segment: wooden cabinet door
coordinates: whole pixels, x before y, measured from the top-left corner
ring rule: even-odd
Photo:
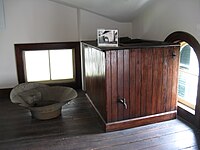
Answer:
[[[131,109],[130,118],[134,118],[163,113],[171,111],[176,110],[177,96],[177,89],[179,57],[179,47],[159,47],[155,48],[143,48],[139,50],[134,50],[136,49],[130,51],[130,71],[132,72],[132,76],[130,73],[130,96],[130,104]]]
[[[107,111],[107,121],[110,122],[152,115],[171,111],[176,110],[177,86],[178,71],[179,57],[179,47],[166,47],[158,48],[146,48],[126,50],[108,51],[106,53],[106,79]]]

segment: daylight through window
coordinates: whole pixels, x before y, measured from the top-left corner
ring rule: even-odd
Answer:
[[[53,82],[66,80],[74,80],[74,58],[73,49],[57,49],[55,50],[40,50],[34,51],[36,50],[28,51],[24,51],[24,55],[26,79],[29,82],[34,82],[38,81],[47,82]]]
[[[193,109],[195,109],[197,93],[198,84],[199,70],[199,65],[197,57],[195,52],[191,46],[187,43],[186,42],[182,42],[181,44],[180,55],[180,62],[179,73],[178,86],[178,90],[179,102]]]

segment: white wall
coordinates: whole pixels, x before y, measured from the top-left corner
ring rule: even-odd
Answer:
[[[0,30],[4,29],[5,27],[5,23],[4,10],[4,5],[3,0],[0,0]]]
[[[30,43],[53,42],[58,42],[75,41],[92,39],[96,39],[96,28],[114,28],[119,29],[120,36],[127,36],[131,35],[132,29],[132,23],[119,23],[91,13],[85,11],[70,7],[46,0],[4,0],[5,16],[5,29],[0,29],[0,89],[5,88],[11,88],[18,84],[17,78],[15,58],[14,45],[16,43]]]
[[[4,0],[5,15],[6,25],[5,29],[0,31],[0,88],[9,88],[14,86],[18,83],[17,80],[16,65],[15,61],[14,44],[17,43],[24,43],[47,42],[54,42],[71,41],[78,40],[77,25],[77,18],[76,20],[77,13],[76,9],[65,6],[44,0]]]
[[[80,10],[80,36],[81,40],[87,40],[96,39],[96,35],[97,29],[118,29],[119,31],[119,37],[127,36],[131,37],[132,35],[132,23],[120,23],[98,15],[88,12],[89,11]]]
[[[176,31],[182,31],[190,33],[192,35],[200,42],[200,16],[199,18],[200,12],[200,1],[198,0],[157,0],[155,4],[150,6],[147,10],[140,14],[133,22],[133,37],[136,38],[152,39],[157,40],[163,40],[170,34]]]

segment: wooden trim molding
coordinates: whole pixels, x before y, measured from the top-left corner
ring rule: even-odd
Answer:
[[[7,88],[5,89],[0,89],[0,98],[9,98],[10,93],[12,89],[13,88]]]
[[[106,122],[99,112],[98,110],[93,103],[89,96],[86,93],[86,96],[92,105],[96,112],[99,116],[99,120],[98,120],[100,124],[105,131],[106,132],[115,131],[125,129],[136,127],[143,125],[152,124],[152,123],[156,123],[173,119],[175,119],[177,115],[177,111],[171,111],[163,113],[141,117],[119,121],[108,123],[106,123]]]
[[[177,115],[176,111],[172,111],[164,113],[163,113],[141,117],[133,119],[126,120],[109,123],[106,123],[106,129],[107,133],[109,131],[113,131],[121,129],[126,129],[136,127],[143,125],[152,124],[152,123],[156,123],[169,120],[177,118],[176,117],[176,113]]]
[[[175,43],[179,43],[184,41],[188,43],[194,50],[196,54],[199,61],[199,72],[200,70],[200,45],[198,41],[190,34],[185,32],[179,31],[172,33],[165,39],[165,42]],[[194,125],[198,128],[200,129],[200,78],[199,80],[197,94],[197,98],[195,110],[195,115],[193,115],[187,111],[180,107],[178,107],[177,114],[181,117]],[[199,73],[200,75],[200,72]]]
[[[34,50],[43,50],[60,49],[75,49],[75,69],[76,67],[75,74],[75,81],[73,81],[66,83],[62,83],[50,84],[53,85],[59,85],[68,86],[72,87],[76,89],[81,89],[81,63],[80,46],[80,42],[60,42],[58,43],[41,43],[19,44],[15,44],[15,52],[17,68],[18,82],[21,83],[25,82],[24,68],[23,61],[23,51]]]

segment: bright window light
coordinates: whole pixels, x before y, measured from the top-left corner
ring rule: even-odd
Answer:
[[[179,102],[193,109],[195,109],[197,94],[198,85],[199,71],[199,66],[198,59],[195,52],[191,46],[184,42],[181,44],[180,57],[179,78],[178,81],[178,90]]]
[[[34,51],[36,50],[30,51],[24,51],[25,68],[26,76],[28,82],[45,81],[62,80],[73,79],[74,77],[74,73],[73,54],[73,49],[58,49],[54,50],[40,50]]]
[[[30,82],[39,81],[50,80],[49,67],[49,62],[48,51],[46,50],[41,50],[39,51],[25,51],[25,65],[27,81]]]
[[[73,58],[72,49],[67,49],[65,50],[50,50],[50,58],[51,74],[51,79],[53,80],[68,79],[72,79],[73,77]]]

